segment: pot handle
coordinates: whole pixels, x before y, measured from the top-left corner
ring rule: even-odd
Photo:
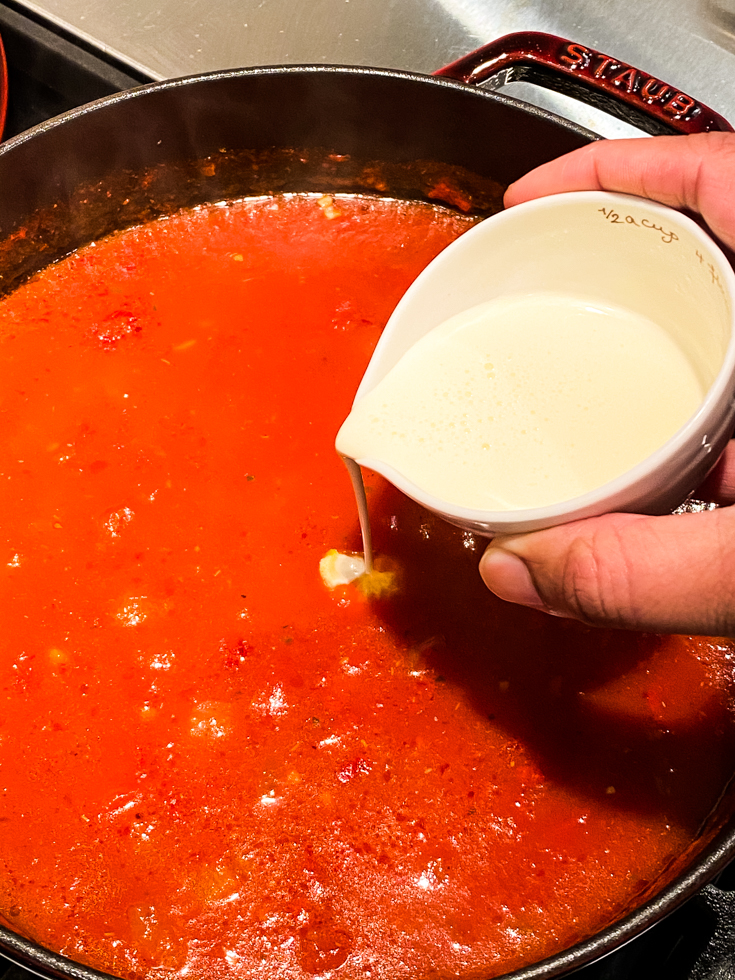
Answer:
[[[732,976],[735,965],[735,892],[724,890],[712,884],[708,884],[694,898],[703,908],[708,917],[713,923],[712,932],[705,948],[701,953],[687,976],[687,980],[719,980]]]
[[[7,88],[7,64],[1,38],[0,41],[0,139],[1,139],[5,121],[7,108],[7,97],[8,93]]]
[[[435,72],[435,76],[452,79],[473,85],[493,80],[495,89],[511,81],[528,81],[583,101],[620,118],[654,135],[666,132],[687,134],[714,131],[734,131],[725,118],[676,88],[636,68],[584,45],[549,34],[537,32],[520,32],[507,35],[483,46]]]

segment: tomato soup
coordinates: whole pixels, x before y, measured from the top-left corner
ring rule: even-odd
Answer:
[[[69,957],[122,977],[365,978],[492,977],[550,955],[612,922],[660,887],[703,828],[734,767],[732,642],[599,631],[504,604],[486,591],[476,571],[483,542],[438,520],[375,477],[367,483],[379,567],[390,573],[391,589],[369,596],[356,583],[328,590],[318,566],[328,549],[360,550],[352,489],[333,442],[382,327],[401,294],[430,259],[472,222],[447,210],[370,198],[294,196],[203,207],[116,234],[57,263],[0,302],[0,891],[0,915],[9,928]]]

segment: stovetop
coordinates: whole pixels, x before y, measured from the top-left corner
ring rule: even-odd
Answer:
[[[152,79],[125,66],[116,65],[74,39],[56,32],[0,2],[0,32],[8,64],[8,114],[3,137],[9,138],[48,118],[87,102],[137,85]]]
[[[557,0],[278,0],[62,0],[4,0],[8,5],[44,20],[115,61],[127,71],[156,80],[217,69],[269,64],[330,63],[406,69],[428,74],[490,40],[515,31],[536,30],[556,34],[607,53],[673,85],[724,115],[735,120],[735,0]],[[600,113],[523,83],[514,83],[510,93],[557,111],[605,137],[633,133]]]
[[[656,0],[606,0],[604,8],[584,0],[545,0],[534,5],[528,0],[310,0],[310,4],[293,4],[291,0],[206,0],[206,8],[196,2],[181,5],[173,0],[119,0],[114,4],[90,0],[12,0],[0,4],[0,33],[6,50],[9,72],[9,103],[5,137],[9,137],[67,109],[126,88],[171,75],[251,63],[322,62],[368,64],[430,72],[492,37],[518,29],[547,29],[609,52],[681,87],[735,121],[735,0],[678,0],[674,5]],[[735,925],[728,896],[735,887],[735,867],[731,865],[720,877],[717,890],[707,889],[647,932],[614,953],[574,974],[578,980],[735,980]],[[576,119],[559,96],[527,92],[516,84],[510,93],[559,111],[606,136],[629,135],[627,125],[588,114],[596,111],[577,107]],[[0,980],[30,980],[32,973],[0,957]],[[649,42],[654,33],[662,50],[652,55]],[[123,39],[115,46],[110,41],[115,29]],[[607,28],[614,22],[619,39]]]

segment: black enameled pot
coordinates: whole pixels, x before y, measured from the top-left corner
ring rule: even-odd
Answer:
[[[526,34],[503,38],[430,77],[396,71],[334,66],[288,66],[225,71],[149,85],[109,97],[50,120],[0,146],[0,293],[6,292],[55,259],[111,231],[191,205],[251,194],[307,190],[368,192],[444,202],[481,215],[500,208],[503,188],[533,167],[597,139],[595,135],[548,112],[491,91],[474,88],[471,83],[526,78],[606,107],[652,132],[688,132],[731,128],[725,120],[667,84],[586,47],[546,35]],[[570,949],[512,974],[514,980],[538,980],[563,975],[608,953],[638,935],[703,888],[735,855],[735,825],[726,814],[728,787],[723,787],[723,805],[701,832],[707,843],[680,857],[674,878],[619,922]],[[47,950],[0,926],[0,953],[42,975],[87,980],[105,975]]]

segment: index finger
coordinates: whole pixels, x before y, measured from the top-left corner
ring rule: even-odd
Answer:
[[[543,165],[521,178],[509,187],[505,196],[505,205],[509,207],[540,196],[578,190],[606,190],[638,195],[678,208],[684,208],[700,213],[714,234],[729,246],[735,248],[735,133],[718,132],[685,136],[667,136],[622,140],[603,140],[588,145]]]

